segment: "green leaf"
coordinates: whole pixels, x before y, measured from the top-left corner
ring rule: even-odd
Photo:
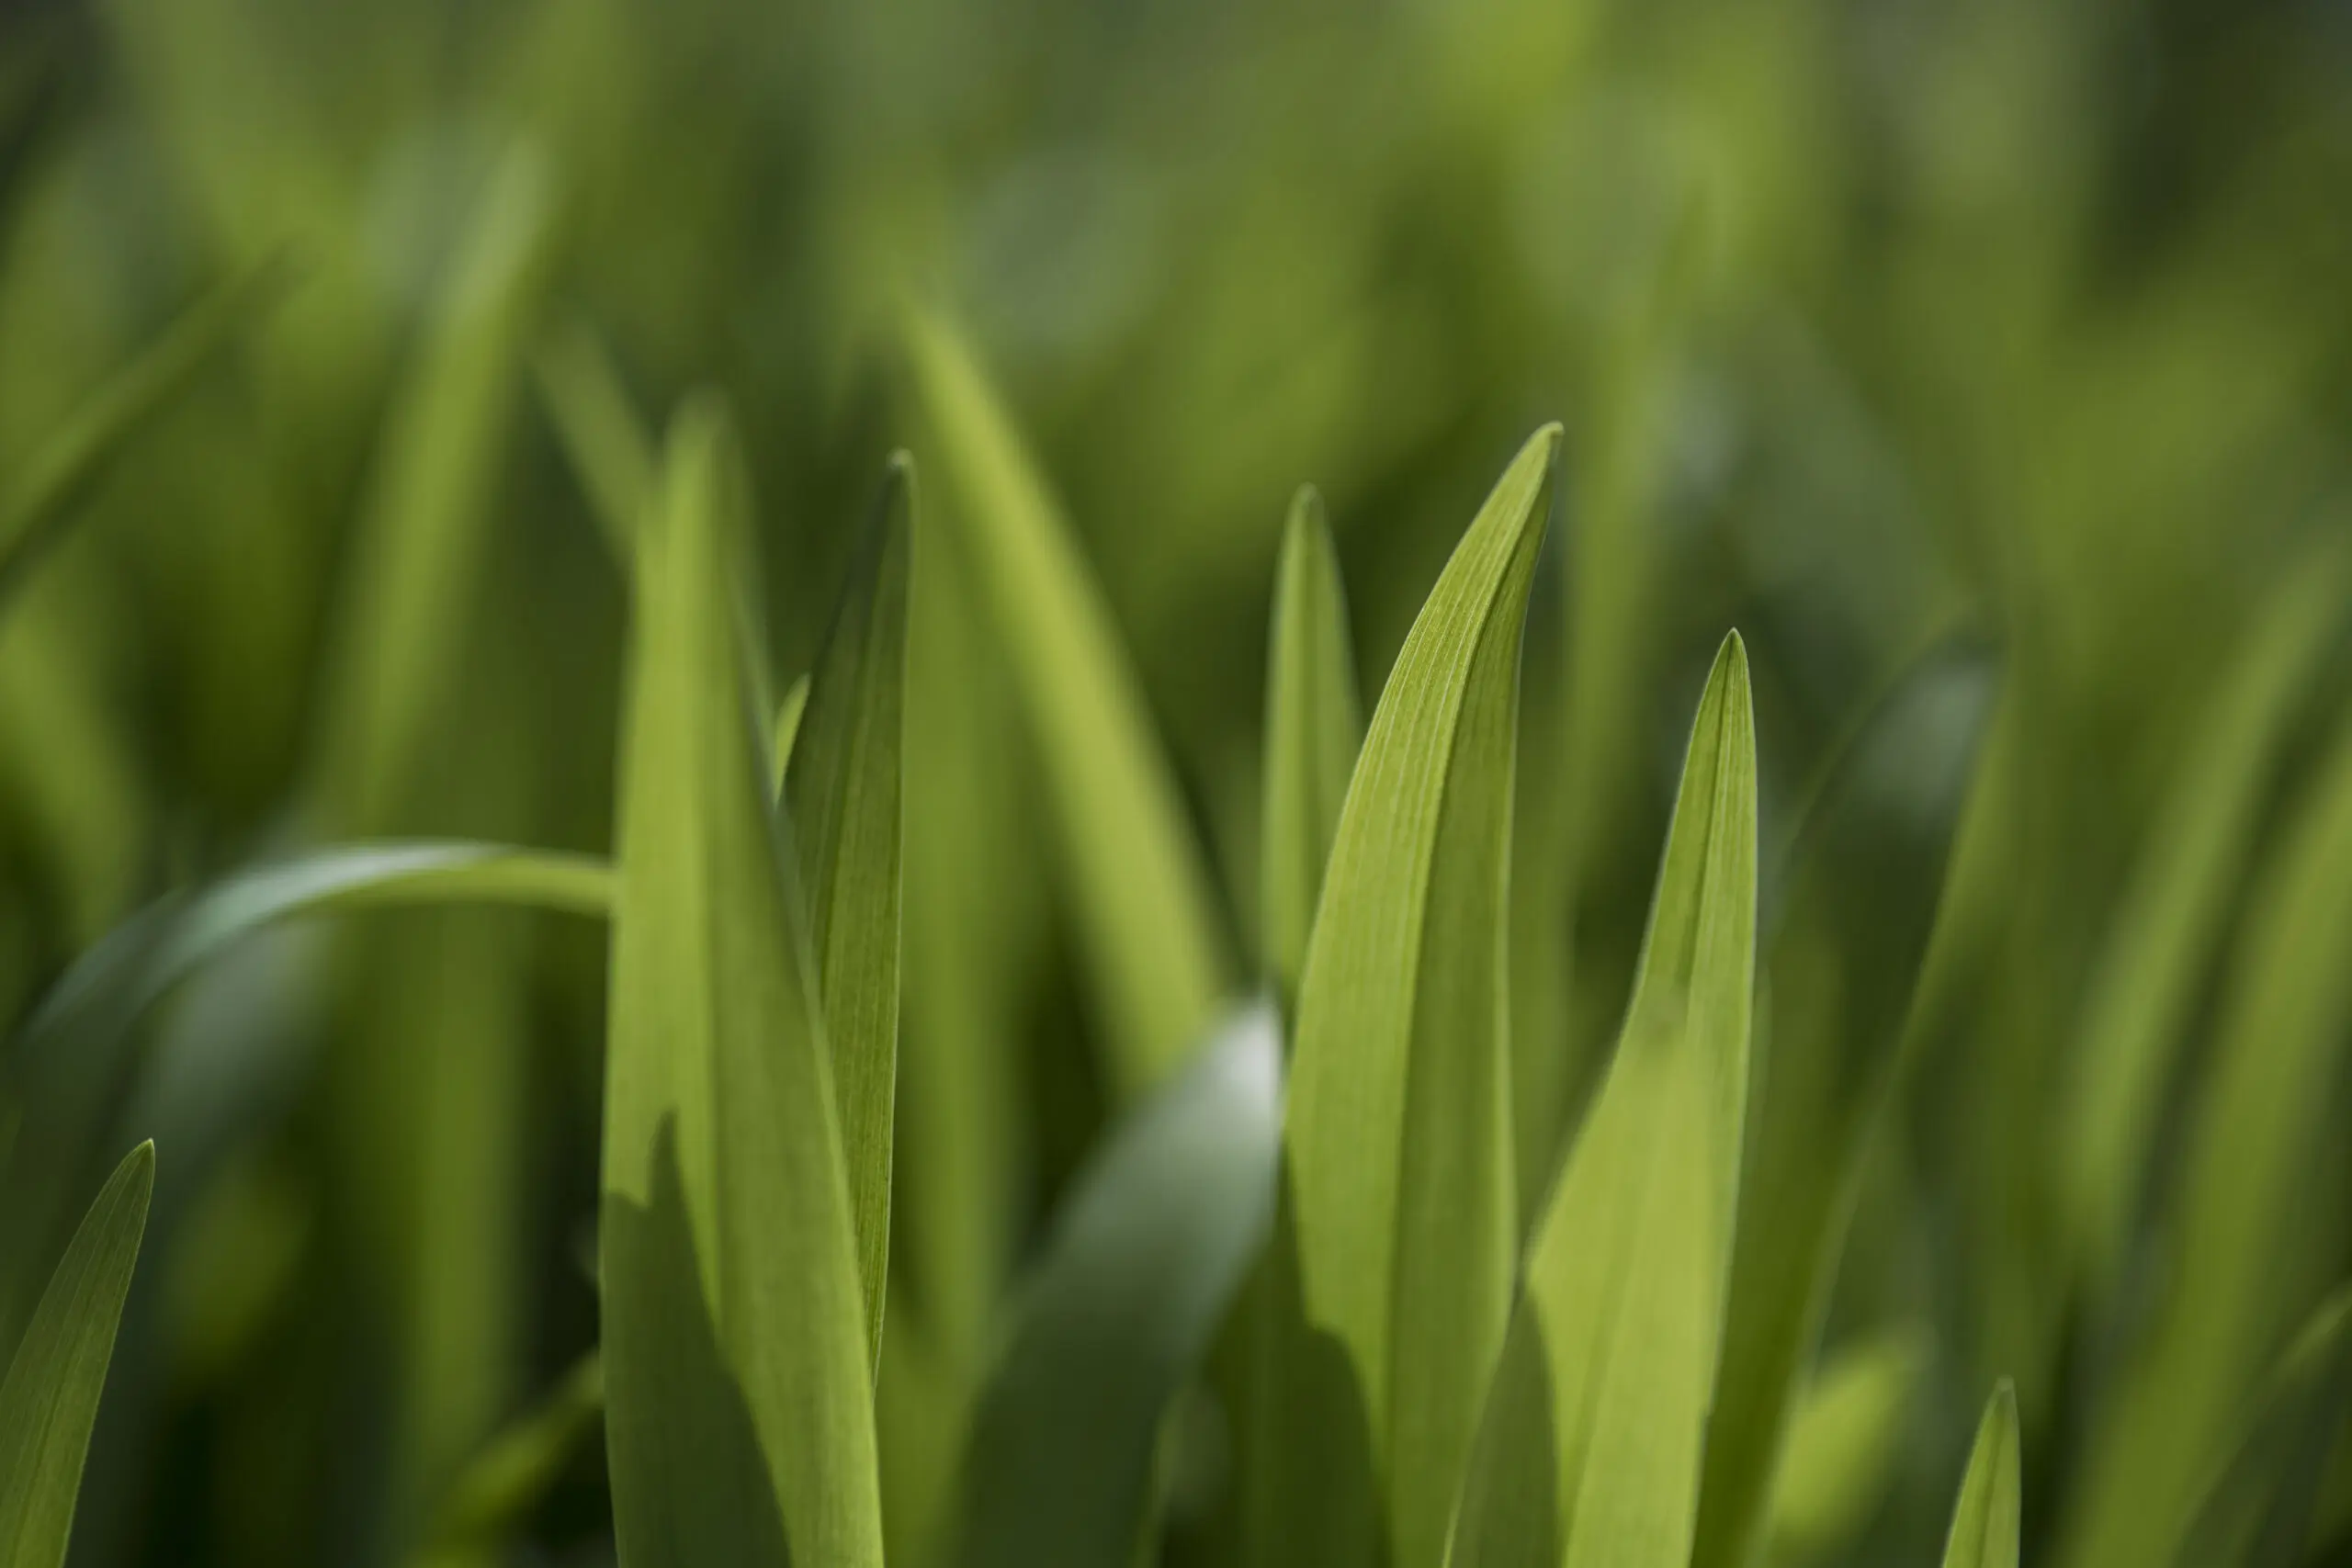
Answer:
[[[1310,485],[1298,491],[1288,515],[1275,581],[1266,714],[1262,905],[1266,969],[1285,1004],[1295,999],[1323,875],[1363,734],[1340,568],[1319,496]]]
[[[634,558],[634,537],[646,507],[658,493],[655,452],[601,339],[584,326],[574,326],[553,336],[535,360],[538,388],[557,434],[586,495],[602,536],[626,571]]]
[[[1201,1360],[1268,1227],[1281,1131],[1281,1041],[1276,1015],[1263,1005],[1241,1015],[1199,1052],[1179,1077],[1127,1120],[1078,1185],[1019,1301],[1010,1346],[983,1395],[966,1449],[965,1521],[956,1560],[964,1568],[1123,1567],[1134,1562],[1162,1416]]]
[[[2020,1452],[2016,1399],[2013,1388],[2005,1380],[1995,1392],[1983,1417],[1954,1510],[1943,1560],[1944,1568],[2017,1568],[2021,1495],[2019,1474]]]
[[[602,1273],[608,1442],[618,1549],[629,1568],[715,1563],[879,1564],[881,1543],[865,1314],[817,979],[783,820],[768,801],[761,728],[733,614],[732,543],[747,525],[726,512],[741,502],[725,417],[707,405],[683,414],[670,444],[662,512],[640,535],[623,743],[605,1127]]]
[[[2301,697],[2341,623],[2346,575],[2340,558],[2293,573],[2265,605],[2190,738],[2120,905],[2086,1001],[2079,1052],[2074,1055],[2062,1149],[2067,1224],[2095,1303],[2110,1292],[2143,1187],[2161,1104],[2260,822],[2265,796]]]
[[[810,674],[803,673],[789,684],[777,706],[773,728],[770,756],[775,793],[781,797],[808,698],[811,682]]]
[[[878,1358],[886,1298],[899,1007],[903,735],[914,478],[910,459],[895,456],[791,734],[784,796],[794,831],[818,971],[865,1294],[869,1348]]]
[[[2221,1009],[2209,1074],[2196,1094],[2178,1163],[2166,1265],[2167,1280],[2097,1418],[2057,1559],[2071,1568],[2132,1568],[2169,1560],[2183,1538],[2193,1504],[2241,1402],[2277,1356],[2300,1304],[2283,1286],[2307,1245],[2301,1224],[2312,1201],[2310,1183],[2331,1128],[2332,1089],[2352,1025],[2352,966],[2343,962],[2342,933],[2352,929],[2352,728],[2341,732],[2270,850],[2252,898]]]
[[[1049,817],[1109,1056],[1109,1076],[1119,1095],[1132,1100],[1163,1078],[1208,1029],[1227,987],[1216,904],[1175,782],[1115,627],[1055,501],[967,346],[945,321],[918,314],[908,328],[914,387],[935,448],[950,520],[961,530],[1018,685],[1050,800]]]
[[[45,1291],[0,1388],[0,1559],[14,1568],[61,1568],[65,1560],[85,1458],[145,1224],[155,1168],[153,1145],[147,1143],[127,1156],[89,1209]]]
[[[1884,1332],[1825,1361],[1794,1409],[1772,1490],[1769,1533],[1776,1552],[1808,1560],[1824,1556],[1849,1540],[1884,1498],[1904,1428],[1928,1364],[1929,1344],[1925,1330],[1914,1325]]]
[[[98,389],[37,452],[27,466],[0,489],[0,612],[40,560],[64,536],[77,514],[77,503],[119,450],[130,441],[194,379],[197,373],[285,297],[288,268],[275,259],[252,267],[185,311],[157,339]]]
[[[2352,1395],[2352,1335],[2346,1328],[2352,1313],[2352,1287],[2336,1291],[2306,1325],[2277,1369],[2245,1427],[2236,1450],[2206,1490],[2174,1562],[2175,1568],[2295,1568],[2303,1562],[2315,1506]]]
[[[593,1351],[579,1360],[548,1398],[502,1431],[464,1470],[443,1500],[430,1534],[434,1549],[440,1551],[492,1543],[515,1528],[548,1492],[603,1411],[604,1383],[601,1359]]]
[[[1747,657],[1736,632],[1724,641],[1698,708],[1625,1024],[1599,1097],[1570,1151],[1534,1237],[1524,1284],[1480,1427],[1454,1540],[1453,1559],[1465,1564],[1532,1563],[1584,1568],[1682,1568],[1691,1550],[1705,1432],[1723,1329],[1747,1102],[1756,914],[1756,766]]]
[[[1294,1418],[1328,1427],[1269,1448],[1352,1443],[1337,1424],[1360,1420],[1375,1473],[1387,1478],[1386,1526],[1398,1568],[1419,1568],[1439,1561],[1457,1478],[1507,1315],[1517,1235],[1509,1095],[1504,946],[1521,634],[1544,524],[1542,497],[1560,442],[1557,426],[1542,429],[1520,451],[1471,525],[1409,632],[1379,702],[1338,825],[1300,987],[1285,1143],[1302,1330],[1334,1339],[1345,1355],[1362,1412],[1316,1411],[1299,1395]],[[1294,1540],[1330,1531],[1295,1524],[1279,1528]]]
[[[1770,1070],[1760,1076],[1740,1198],[1731,1287],[1693,1560],[1698,1568],[1743,1568],[1755,1558],[1795,1383],[1816,1346],[1870,1151],[1902,1077],[1913,998],[1941,901],[1946,865],[1995,693],[1991,660],[1970,639],[1944,638],[1908,665],[1834,753],[1792,843],[1793,872],[1768,948]]]
[[[0,1267],[8,1286],[0,1336],[13,1336],[32,1285],[62,1244],[73,1217],[62,1198],[85,1180],[118,1097],[132,1070],[138,1021],[167,993],[238,942],[277,922],[306,915],[395,905],[492,903],[601,916],[608,907],[611,876],[604,862],[476,842],[419,840],[340,847],[253,866],[196,891],[170,896],[132,917],[79,958],[10,1042],[0,1082],[19,1125],[0,1160]]]

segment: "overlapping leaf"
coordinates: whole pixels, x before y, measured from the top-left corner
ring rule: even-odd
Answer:
[[[1534,1236],[1523,1287],[1479,1429],[1451,1556],[1464,1566],[1526,1562],[1591,1568],[1682,1568],[1691,1550],[1704,1439],[1729,1285],[1748,1075],[1756,914],[1756,764],[1747,658],[1736,633],[1723,646],[1698,708],[1625,1026],[1598,1099],[1574,1145]]]
[[[732,614],[731,549],[729,431],[713,409],[683,414],[671,443],[662,507],[640,535],[623,752],[605,1128],[602,1274],[608,1443],[619,1551],[629,1568],[683,1568],[706,1562],[878,1564],[881,1544],[865,1311],[817,978],[789,846],[769,801],[755,708]]]
[[[806,897],[831,1062],[872,1351],[879,1355],[888,1263],[899,995],[903,720],[913,497],[911,463],[902,456],[894,458],[833,623],[784,746],[788,748],[784,794]]]
[[[984,1394],[966,1447],[965,1519],[956,1560],[967,1568],[1123,1567],[1134,1561],[1162,1414],[1199,1364],[1271,1217],[1281,1124],[1282,1075],[1279,1023],[1270,1007],[1243,1013],[1121,1130],[1071,1198],[1045,1256],[1023,1293],[1010,1348]]]
[[[1262,938],[1267,971],[1285,1003],[1296,996],[1321,881],[1361,742],[1363,721],[1340,566],[1318,493],[1304,486],[1292,502],[1277,568],[1268,680],[1262,841]]]
[[[915,390],[935,448],[947,513],[962,531],[1019,685],[1050,801],[1061,874],[1068,879],[1080,939],[1111,1055],[1110,1076],[1121,1095],[1139,1095],[1166,1076],[1209,1026],[1227,987],[1221,934],[1204,869],[1127,657],[1055,502],[965,343],[944,320],[918,315],[908,330]]]
[[[1301,982],[1285,1139],[1290,1219],[1277,1247],[1295,1247],[1299,1338],[1283,1350],[1295,1377],[1333,1340],[1354,1386],[1335,1408],[1302,1391],[1282,1400],[1304,1431],[1266,1446],[1275,1463],[1304,1461],[1303,1446],[1363,1444],[1386,1491],[1385,1524],[1398,1568],[1422,1568],[1440,1560],[1455,1484],[1505,1322],[1517,1236],[1505,998],[1507,882],[1521,634],[1545,518],[1539,505],[1559,442],[1557,427],[1546,427],[1521,448],[1467,530],[1401,649],[1367,735],[1338,825]],[[1307,1522],[1330,1498],[1319,1483],[1268,1480],[1283,1540],[1334,1540],[1333,1528]]]

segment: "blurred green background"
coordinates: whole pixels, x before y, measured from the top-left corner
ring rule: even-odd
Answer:
[[[605,852],[626,593],[594,496],[682,396],[708,385],[731,400],[753,468],[777,671],[807,668],[889,450],[925,452],[894,344],[909,299],[960,319],[1040,456],[1113,610],[1227,900],[1234,974],[1254,944],[1264,629],[1282,516],[1295,484],[1321,486],[1340,540],[1368,694],[1492,476],[1539,422],[1566,423],[1565,481],[1528,652],[1515,979],[1532,1190],[1622,1010],[1686,721],[1716,640],[1736,623],[1755,657],[1768,843],[1833,734],[1934,633],[1967,622],[1998,642],[2004,691],[1931,971],[1906,1118],[1874,1162],[1829,1332],[1923,1324],[1931,1371],[1892,1451],[1892,1490],[1826,1555],[1849,1562],[1928,1561],[1983,1390],[2012,1372],[2027,1413],[2029,1540],[2055,1532],[2114,1360],[2167,1285],[2132,1253],[2094,1312],[2077,1286],[2063,1199],[2068,1071],[2182,779],[2208,758],[2223,677],[2294,589],[2338,583],[2352,491],[2352,6],[2342,2],[1483,0],[723,4],[718,0],[16,0],[0,7],[0,497],[108,379],[193,301],[242,286],[238,328],[83,496],[72,536],[0,600],[0,1014],[19,1019],[72,957],[144,902],[270,852],[340,838],[458,834]],[[157,1207],[76,1529],[75,1564],[388,1562],[462,1464],[590,1348],[604,933],[547,916],[406,911],[277,933],[206,971],[160,1018],[113,1114],[162,1148]],[[883,1441],[893,1550],[913,1561],[1018,1259],[1110,1104],[1010,680],[947,530],[925,516],[910,726],[906,1027]],[[2280,858],[2352,671],[2330,650],[2249,761],[2247,820],[2216,850],[2208,920],[2170,961],[2183,1021],[2156,1146],[2180,1142],[2248,874]],[[2352,1252],[2338,1084],[2326,1076],[2294,1128],[2297,1226],[2247,1247],[2265,1305],[2240,1357],[2254,1376]],[[515,1562],[608,1562],[599,1446],[586,1441],[522,1529]],[[2311,938],[2352,967],[2352,924],[2335,900]]]

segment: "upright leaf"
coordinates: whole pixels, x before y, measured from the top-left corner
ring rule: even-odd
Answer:
[[[1711,1422],[1694,1561],[1699,1568],[1742,1568],[1754,1561],[1795,1384],[1816,1344],[1874,1134],[1894,1099],[1915,990],[1939,907],[1947,860],[1993,698],[1993,667],[1982,649],[1967,640],[1947,639],[1907,668],[1837,752],[1794,840],[1794,873],[1768,951],[1770,1068],[1761,1078],[1740,1203],[1718,1393]]]
[[[1310,485],[1297,491],[1287,520],[1275,581],[1266,716],[1261,910],[1266,968],[1285,1004],[1296,997],[1317,897],[1363,730],[1340,570],[1319,495]]]
[[[2300,696],[2343,618],[2345,565],[2333,556],[2312,570],[2300,570],[2277,591],[2224,676],[2208,712],[2200,716],[2133,872],[2086,1002],[2079,1051],[2072,1057],[2062,1172],[2070,1237],[2095,1301],[2110,1290],[2143,1186],[2162,1100],[2257,828],[2264,797]]]
[[[1353,1380],[1371,1461],[1386,1484],[1385,1525],[1398,1568],[1424,1568],[1441,1559],[1454,1488],[1507,1315],[1516,1236],[1505,1001],[1507,884],[1521,636],[1544,519],[1539,505],[1560,439],[1549,426],[1523,446],[1467,530],[1406,640],[1380,700],[1340,815],[1301,982],[1285,1141],[1302,1329],[1336,1339]],[[1299,1406],[1301,1422],[1345,1419]],[[1298,1443],[1331,1442],[1308,1431]]]
[[[1943,1568],[2017,1568],[2021,1498],[2018,1428],[2015,1393],[2005,1381],[1994,1394],[1984,1416],[1961,1488],[1947,1540]]]
[[[1771,1485],[1769,1536],[1775,1559],[1819,1561],[1850,1540],[1882,1502],[1900,1448],[1902,1431],[1928,1365],[1928,1341],[1918,1325],[1906,1325],[1882,1334],[1825,1359],[1790,1416],[1786,1442]]]
[[[640,1568],[711,1562],[878,1564],[881,1546],[865,1308],[826,1040],[791,851],[768,799],[759,725],[733,615],[730,432],[712,409],[684,414],[671,444],[662,510],[641,533],[623,750],[604,1151],[604,1347],[616,1525],[623,1562]]]
[[[2222,1441],[2247,1388],[2261,1379],[2291,1328],[2295,1304],[2280,1278],[2298,1252],[2298,1222],[2310,1207],[2309,1177],[2323,1146],[2344,1043],[2352,1031],[2352,966],[2343,962],[2343,934],[2352,931],[2352,728],[2340,734],[2271,851],[2254,894],[2221,1012],[2209,1074],[2197,1095],[2171,1202],[2170,1279],[2097,1419],[2061,1544],[2066,1568],[2133,1568],[2167,1560],[2181,1543],[2199,1485],[2222,1455]]]
[[[1200,1363],[1270,1220],[1281,1128],[1280,1025],[1268,1007],[1241,1015],[1121,1129],[1069,1199],[1043,1259],[1022,1292],[1010,1348],[983,1395],[966,1449],[965,1521],[956,1561],[967,1568],[1124,1568],[1134,1560],[1162,1414]]]
[[[808,906],[847,1169],[871,1351],[878,1358],[887,1278],[899,994],[903,719],[913,496],[911,463],[902,455],[895,457],[791,735],[784,793]]]
[[[88,1211],[47,1288],[0,1386],[0,1560],[14,1568],[62,1568],[66,1555],[85,1461],[142,1235],[153,1180],[154,1147],[143,1144],[123,1160]]]
[[[626,571],[634,556],[634,536],[639,522],[658,488],[657,457],[602,340],[582,325],[557,333],[536,358],[538,387],[555,429],[584,491],[602,537]]]
[[[1680,1568],[1689,1559],[1730,1271],[1747,1095],[1756,914],[1756,765],[1747,656],[1736,632],[1724,641],[1698,708],[1625,1024],[1605,1081],[1565,1165],[1534,1237],[1523,1288],[1477,1435],[1452,1557],[1464,1564],[1523,1563],[1589,1568]]]
[[[1048,794],[1061,874],[1067,879],[1091,988],[1111,1054],[1108,1074],[1120,1095],[1136,1097],[1161,1079],[1209,1027],[1227,983],[1216,905],[1175,784],[1125,649],[1054,500],[964,341],[941,319],[918,315],[908,330],[914,385],[936,452],[950,518],[962,530],[1019,686]]]

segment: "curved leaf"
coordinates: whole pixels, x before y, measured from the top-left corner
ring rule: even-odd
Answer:
[[[124,1158],[88,1211],[46,1289],[0,1388],[0,1559],[14,1568],[61,1568],[65,1560],[84,1464],[142,1235],[153,1181],[154,1146],[147,1143]]]
[[[1943,1559],[1944,1568],[2017,1568],[2021,1495],[2019,1476],[2020,1454],[2015,1390],[2005,1381],[1996,1390],[1984,1415],[1956,1504]]]
[[[1521,628],[1545,518],[1539,505],[1560,440],[1555,425],[1523,446],[1465,533],[1405,642],[1374,716],[1339,822],[1301,982],[1285,1141],[1303,1329],[1335,1339],[1348,1359],[1375,1471],[1387,1478],[1386,1525],[1399,1568],[1438,1562],[1455,1485],[1506,1317],[1517,1235],[1505,1005],[1507,881]]]
[[[1786,1442],[1772,1485],[1769,1533],[1776,1555],[1816,1561],[1850,1540],[1885,1496],[1905,1423],[1928,1368],[1929,1346],[1925,1331],[1916,1325],[1887,1331],[1825,1360],[1789,1418]]]
[[[1756,913],[1756,765],[1747,659],[1736,633],[1725,639],[1698,708],[1625,1026],[1596,1102],[1570,1151],[1535,1235],[1526,1280],[1478,1432],[1452,1558],[1465,1564],[1537,1562],[1588,1568],[1682,1568],[1690,1554],[1730,1268],[1747,1097]]]
[[[1319,494],[1309,485],[1296,492],[1287,521],[1275,579],[1266,717],[1261,914],[1266,968],[1285,1005],[1295,999],[1323,874],[1362,739],[1363,723],[1340,566]]]
[[[1742,1568],[1754,1560],[1795,1383],[1816,1345],[1871,1144],[1901,1077],[1912,1002],[1941,900],[1946,865],[1994,695],[1993,662],[1972,640],[1939,642],[1902,674],[1836,755],[1793,841],[1794,873],[1768,950],[1770,1070],[1761,1074],[1739,1209],[1716,1404],[1711,1419],[1694,1562],[1698,1568]]]
[[[901,454],[895,457],[790,737],[784,797],[794,832],[818,971],[865,1301],[869,1348],[878,1359],[887,1280],[899,1001],[903,720],[913,497],[912,464]]]
[[[1246,1011],[1198,1053],[1181,1077],[1128,1120],[1076,1189],[1021,1300],[1010,1348],[983,1396],[967,1445],[964,1529],[956,1560],[967,1568],[1124,1567],[1133,1562],[1162,1414],[1200,1362],[1267,1229],[1281,1131],[1282,1069],[1279,1023],[1270,1006]]]
[[[1175,784],[1124,648],[1057,506],[965,342],[941,319],[918,315],[908,328],[914,387],[935,446],[950,517],[962,531],[1019,686],[1050,799],[1061,874],[1068,880],[1090,979],[1110,1050],[1109,1075],[1120,1095],[1133,1098],[1158,1083],[1204,1034],[1227,989],[1226,966],[1215,900]]]
[[[791,850],[768,798],[759,708],[743,662],[729,569],[740,532],[729,428],[714,409],[683,414],[669,448],[662,513],[640,532],[619,804],[604,1152],[603,1321],[610,1464],[620,1561],[633,1568],[795,1561],[859,1568],[882,1560],[868,1343],[830,1061]]]

